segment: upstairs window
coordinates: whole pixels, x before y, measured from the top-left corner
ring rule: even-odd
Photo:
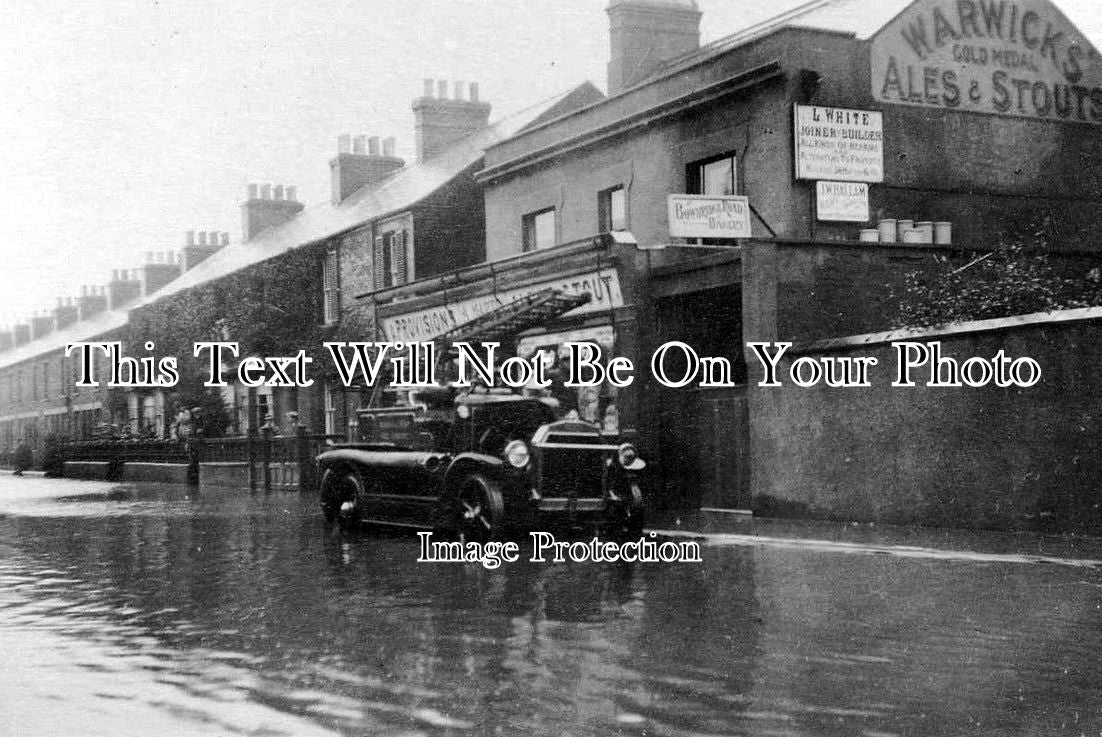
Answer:
[[[340,300],[338,254],[337,250],[331,250],[326,253],[323,264],[323,318],[325,324],[331,324],[338,321],[340,312]]]
[[[690,194],[728,196],[737,194],[737,160],[733,153],[724,155],[690,164],[688,168],[688,189]]]
[[[523,241],[523,250],[527,252],[555,246],[555,208],[549,208],[528,214],[522,218]]]
[[[601,191],[598,196],[598,233],[628,230],[626,206],[626,194],[622,185]]]
[[[375,289],[381,289],[404,284],[409,281],[408,252],[409,242],[408,231],[404,229],[396,229],[383,232],[375,236],[374,245],[374,269],[373,278]]]

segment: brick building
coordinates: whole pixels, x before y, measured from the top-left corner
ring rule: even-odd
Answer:
[[[887,287],[937,253],[958,253],[1043,232],[1043,243],[1054,250],[1097,247],[1102,228],[1095,206],[1102,194],[1102,58],[1055,6],[1044,0],[980,2],[847,0],[814,3],[700,48],[699,11],[693,0],[611,0],[609,98],[532,126],[488,148],[476,180],[485,188],[487,265],[371,295],[384,333],[393,338],[426,338],[452,314],[477,315],[504,299],[550,286],[592,293],[593,302],[521,337],[519,351],[585,338],[635,361],[637,382],[626,390],[576,397],[580,414],[637,436],[663,478],[662,504],[726,508],[750,506],[752,475],[749,446],[751,416],[743,345],[748,340],[810,339],[885,328],[892,312]],[[855,180],[867,185],[867,208],[858,220],[840,221],[817,211],[817,176],[796,171],[797,106],[806,114],[872,113],[883,154],[879,170]],[[748,197],[751,239],[698,242],[672,237],[667,198],[672,194]],[[657,347],[672,339],[688,343],[701,355],[726,357],[732,362],[733,387],[665,389],[650,378],[649,358]],[[952,244],[911,248],[858,242],[859,230],[886,218],[952,223]]]

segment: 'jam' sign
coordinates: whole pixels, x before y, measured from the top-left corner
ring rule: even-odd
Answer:
[[[872,37],[871,52],[872,93],[879,102],[1003,114],[1014,116],[1102,125],[1102,57],[1080,32],[1047,0],[917,0]]]

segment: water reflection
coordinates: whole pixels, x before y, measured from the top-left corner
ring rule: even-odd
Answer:
[[[1090,734],[1102,730],[1102,671],[1097,656],[1102,639],[1102,578],[1098,572],[1048,566],[898,558],[744,546],[704,549],[705,564],[534,564],[524,560],[490,571],[477,564],[416,564],[417,542],[411,536],[372,534],[351,537],[325,532],[312,500],[289,494],[257,496],[228,492],[196,494],[188,489],[33,481],[39,490],[0,499],[0,649],[16,656],[0,680],[0,696],[17,710],[0,734],[308,734],[694,735],[709,734]]]

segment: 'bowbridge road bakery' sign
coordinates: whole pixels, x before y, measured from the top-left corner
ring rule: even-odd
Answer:
[[[871,40],[872,93],[878,102],[953,109],[1102,125],[1102,56],[1055,6],[1045,0],[918,0],[885,26]]]

